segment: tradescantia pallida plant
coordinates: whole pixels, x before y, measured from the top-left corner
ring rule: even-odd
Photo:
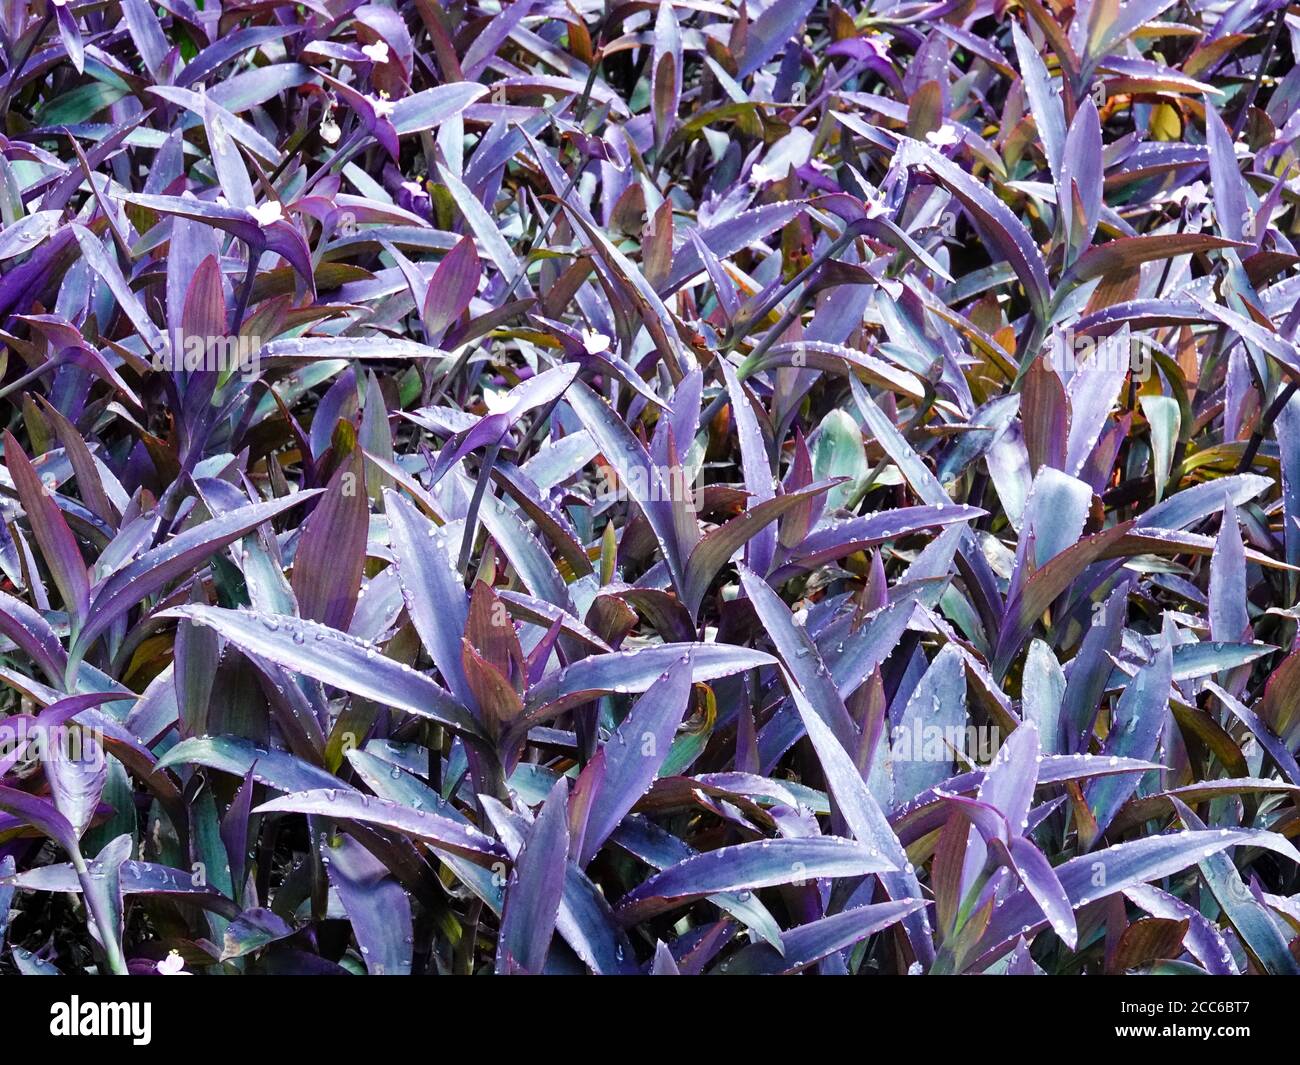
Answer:
[[[28,973],[1295,973],[1298,894],[1300,485],[1295,17],[1279,2],[747,3],[321,2],[283,7],[18,0],[0,6],[0,342],[4,342],[0,560],[0,969]]]

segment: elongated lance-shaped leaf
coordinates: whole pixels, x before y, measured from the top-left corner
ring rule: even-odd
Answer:
[[[478,736],[481,730],[469,711],[436,683],[409,666],[384,656],[375,646],[315,622],[290,617],[213,607],[187,606],[164,611],[160,616],[181,617],[211,627],[242,650],[343,690],[430,719],[471,736]]]
[[[1300,975],[1300,966],[1290,952],[1287,939],[1283,937],[1265,905],[1252,894],[1226,851],[1216,850],[1205,855],[1200,863],[1201,873],[1223,912],[1267,973],[1274,975]],[[1207,826],[1179,799],[1171,798],[1173,805],[1180,819],[1190,831],[1203,831]]]
[[[1149,885],[1134,885],[1125,889],[1123,893],[1131,901],[1155,917],[1179,921],[1188,920],[1188,931],[1184,939],[1185,947],[1205,968],[1212,975],[1239,975],[1240,970],[1218,927],[1190,905],[1160,889]]]
[[[553,715],[566,707],[605,694],[624,694],[645,692],[675,661],[689,658],[694,682],[701,683],[748,670],[775,664],[775,659],[763,652],[731,645],[674,643],[649,646],[634,650],[588,657],[550,674],[529,690],[526,708],[529,712],[543,708]]]
[[[1077,286],[1087,281],[1134,269],[1147,262],[1157,262],[1183,255],[1229,248],[1243,249],[1250,246],[1242,242],[1206,234],[1192,234],[1185,233],[1121,237],[1092,248],[1077,259],[1061,280],[1061,287],[1066,288]]]
[[[469,82],[458,82],[453,84],[439,85],[404,97],[393,104],[392,123],[399,137],[432,129],[463,111],[468,106],[488,93],[487,87]]]
[[[782,937],[784,956],[765,943],[751,945],[719,965],[715,971],[723,975],[786,975],[800,972],[831,954],[851,947],[866,938],[895,924],[924,907],[924,900],[915,899],[853,908],[788,930]]]
[[[1038,775],[1039,735],[1036,727],[1027,721],[1015,730],[1002,745],[980,784],[976,796],[977,800],[998,810],[1006,820],[1012,833],[1022,833],[1031,807]],[[971,887],[983,866],[987,855],[987,849],[982,838],[975,833],[969,833],[961,875],[962,895]]]
[[[684,596],[687,608],[694,613],[698,611],[710,584],[719,572],[740,549],[784,514],[808,500],[825,493],[838,482],[833,480],[822,482],[766,500],[715,528],[702,537],[691,552],[686,564]]]
[[[786,559],[769,577],[775,583],[780,583],[792,576],[815,568],[825,563],[914,533],[973,520],[981,516],[980,509],[963,505],[906,507],[873,514],[823,526],[802,539],[800,543],[788,552]]]
[[[1057,187],[1057,199],[1064,237],[1072,259],[1090,245],[1104,205],[1103,192],[1102,134],[1095,102],[1087,97],[1075,112],[1063,149]]]
[[[1019,277],[1040,320],[1045,320],[1051,293],[1051,286],[1042,257],[1028,230],[1016,215],[990,191],[945,157],[926,145],[903,137],[895,163],[899,166],[919,166],[929,171],[965,208],[981,232]]]
[[[952,500],[933,473],[899,431],[892,420],[888,417],[856,378],[850,378],[850,386],[855,402],[869,432],[898,467],[912,489],[923,502],[934,508],[951,507]]]
[[[648,879],[621,899],[615,912],[624,924],[631,924],[718,892],[745,891],[824,878],[852,877],[894,870],[894,866],[874,847],[837,837],[763,839],[699,854]]]
[[[1274,833],[1246,828],[1180,832],[1137,839],[1074,858],[1055,868],[1057,876],[1074,909],[1104,899],[1133,885],[1152,882],[1177,873],[1215,853],[1237,845],[1261,847],[1300,862],[1300,854],[1288,841]],[[996,909],[971,959],[994,957],[1010,947],[1021,934],[1030,935],[1048,922],[1027,892],[1019,892],[1006,899],[1003,906]]]
[[[966,705],[966,669],[962,656],[953,643],[943,647],[922,676],[905,704],[891,719],[893,726],[891,766],[896,804],[906,803],[927,789],[940,785],[951,773],[952,762],[958,754],[969,755],[964,749],[968,711]]]
[[[1066,124],[1062,100],[1049,75],[1043,60],[1017,22],[1011,24],[1013,40],[1022,79],[1045,155],[1053,175],[1060,175],[1066,137]]]
[[[718,361],[726,383],[739,443],[741,464],[746,489],[754,503],[760,504],[774,496],[774,475],[768,460],[767,450],[759,423],[744,387],[735,371],[725,358]],[[746,565],[761,576],[765,576],[770,566],[776,547],[776,530],[766,526],[756,531],[746,544]]]
[[[1085,538],[1074,546],[1062,552],[1031,575],[1022,588],[1007,600],[993,663],[995,677],[1004,674],[1031,628],[1057,597],[1064,592],[1086,567],[1105,556],[1107,552],[1121,542],[1132,526],[1130,521]]]
[[[1005,844],[999,841],[992,846],[1002,850],[1020,882],[1047,918],[1052,929],[1072,951],[1077,945],[1078,937],[1077,926],[1069,898],[1050,863],[1033,841],[1025,837],[1013,836]]]
[[[345,836],[322,844],[322,854],[329,858],[328,875],[346,910],[368,971],[372,975],[409,975],[411,969],[413,938],[410,898],[381,862],[356,841]]]
[[[667,869],[697,854],[690,845],[640,815],[633,814],[624,819],[613,839],[618,846],[656,870]],[[754,934],[777,950],[781,950],[780,927],[766,906],[750,892],[737,893],[721,893],[707,897],[709,901],[744,925]]]
[[[422,360],[442,358],[447,354],[443,350],[408,339],[375,335],[362,337],[311,337],[299,339],[271,341],[259,353],[259,358],[265,362],[292,364],[317,362],[339,359],[382,360]]]
[[[11,814],[47,835],[61,846],[72,858],[76,876],[95,922],[96,932],[112,972],[119,975],[125,974],[126,966],[121,944],[121,901],[117,868],[129,854],[131,839],[125,835],[107,846],[101,855],[102,864],[91,863],[89,867],[80,853],[77,829],[49,801],[0,785],[0,810]],[[125,851],[121,845],[121,840],[127,841]]]
[[[764,580],[742,567],[740,573],[742,586],[792,682],[791,687],[798,686],[814,710],[828,726],[845,749],[856,749],[858,733],[812,638],[804,628],[796,624],[787,606]]]
[[[157,593],[173,581],[187,575],[215,553],[290,507],[314,495],[316,491],[305,491],[288,498],[241,507],[181,532],[163,544],[145,553],[104,580],[94,590],[92,615],[77,639],[73,654],[86,651],[95,639],[122,615],[147,597]]]
[[[61,687],[64,683],[67,657],[57,633],[40,613],[19,599],[0,591],[0,633],[10,640],[36,663],[52,683]]]
[[[635,305],[663,360],[675,369],[677,374],[684,376],[688,369],[682,343],[677,334],[677,324],[672,314],[640,269],[603,234],[583,213],[576,210],[566,201],[566,212],[577,228],[581,229],[608,270],[623,286],[631,302]]]
[[[836,808],[857,840],[878,850],[895,868],[880,873],[880,880],[889,896],[897,902],[925,899],[922,890],[902,845],[849,754],[801,693],[796,691],[793,697],[816,753]],[[922,909],[901,915],[912,949],[924,969],[935,960],[930,922]]]
[[[584,964],[596,975],[626,974],[634,970],[630,942],[615,920],[610,906],[599,889],[571,860],[564,865],[564,885],[554,926]],[[531,830],[530,822],[522,812],[509,810],[491,796],[480,796],[480,800],[512,859],[518,857]]]
[[[507,886],[500,934],[498,940],[496,967],[499,974],[542,974],[565,886],[565,868],[568,862],[569,840],[566,817],[568,792],[566,779],[561,777],[555,785],[532,826],[516,859],[511,879]]]
[[[583,787],[584,778],[596,779],[577,856],[578,864],[585,868],[637,801],[649,788],[669,752],[674,734],[687,708],[691,690],[692,666],[689,656],[671,666],[638,700],[629,714],[584,770],[577,788]]]
[[[250,776],[256,782],[285,793],[330,787],[354,791],[351,785],[336,778],[326,770],[296,757],[288,752],[256,744],[247,739],[233,736],[198,736],[184,739],[170,748],[158,761],[155,768],[160,770],[179,765],[193,764],[206,766],[238,777]]]
[[[684,563],[673,522],[668,485],[664,482],[664,472],[655,465],[643,446],[607,404],[581,381],[575,381],[565,395],[565,400],[573,409],[628,493],[644,514],[663,552],[675,585],[679,588],[685,587]]]
[[[320,622],[332,628],[346,630],[355,609],[365,563],[369,517],[365,487],[365,473],[361,452],[356,449],[335,472],[325,492],[304,524],[294,558],[292,585],[302,617]]]
[[[746,45],[737,73],[742,78],[752,74],[767,62],[796,34],[815,5],[815,0],[792,0],[788,3],[768,8],[752,23],[745,38]]]
[[[470,822],[458,809],[414,775],[379,758],[366,750],[354,748],[347,751],[347,759],[367,786],[379,797],[417,810],[430,809],[452,820],[469,826]],[[502,878],[495,872],[455,853],[432,846],[433,851],[476,896],[483,901],[491,912],[499,916],[503,909],[504,897]]]
[[[1236,507],[1227,499],[1224,507],[1221,528],[1210,563],[1209,616],[1211,636],[1217,642],[1235,642],[1246,638],[1250,625],[1247,607],[1248,591],[1245,550],[1238,525]]]
[[[1172,649],[1164,642],[1151,661],[1127,685],[1114,710],[1110,732],[1102,752],[1103,756],[1149,759],[1155,754],[1161,732],[1166,722],[1172,675]],[[1139,777],[1113,776],[1091,782],[1084,791],[1100,832],[1104,832],[1122,804],[1137,786]]]
[[[464,313],[477,290],[482,272],[482,265],[471,237],[465,237],[440,261],[431,278],[421,306],[424,325],[431,343],[437,343],[450,326]]]
[[[51,801],[16,789],[0,785],[0,809],[39,830],[71,854],[78,855],[78,833],[76,829]]]
[[[451,536],[421,513],[399,493],[388,489],[384,496],[391,545],[406,607],[418,634],[450,690],[462,701],[469,700],[461,659],[461,642],[468,614],[468,602],[462,577],[455,567],[459,537]]]
[[[106,784],[108,765],[104,751],[92,732],[86,729],[54,729],[42,752],[46,775],[56,807],[70,823],[79,838],[84,835],[94,816]]]
[[[52,488],[41,478],[12,434],[6,431],[4,438],[5,463],[16,489],[34,536],[70,616],[74,630],[80,630],[85,623],[89,606],[89,578],[78,544],[52,495]]]
[[[720,259],[730,256],[777,231],[805,210],[805,203],[794,201],[784,201],[776,203],[765,204],[740,212],[698,229],[689,235],[697,239],[686,241],[674,251],[672,270],[660,293],[666,298],[704,268],[698,249],[701,244]]]
[[[1206,686],[1233,716],[1244,724],[1290,782],[1295,785],[1300,785],[1300,766],[1289,749],[1259,716],[1239,702],[1236,698],[1213,682],[1207,681]]]
[[[418,810],[352,790],[328,788],[292,793],[262,804],[254,809],[255,813],[286,812],[349,820],[390,830],[466,857],[482,865],[489,866],[505,857],[504,848],[492,838],[472,827],[432,811]]]

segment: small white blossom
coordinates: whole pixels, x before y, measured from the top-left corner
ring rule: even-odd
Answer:
[[[749,174],[750,184],[756,187],[784,179],[791,168],[797,169],[809,162],[814,141],[812,133],[802,128],[796,128],[769,148],[762,160],[751,167]]]
[[[1194,206],[1207,203],[1209,199],[1208,191],[1204,182],[1196,181],[1189,185],[1180,187],[1169,194],[1169,198],[1171,202],[1186,206]]]
[[[361,52],[374,63],[379,64],[388,62],[390,57],[388,45],[382,41],[361,47]]]
[[[283,218],[282,206],[278,201],[272,200],[265,203],[249,207],[247,212],[262,226],[267,226]]]
[[[959,143],[960,139],[955,128],[950,124],[945,124],[938,130],[927,133],[925,139],[934,149],[939,149]]]
[[[184,971],[185,960],[177,950],[172,950],[165,959],[156,964],[156,970],[158,974],[167,976],[176,975],[188,976],[193,974]]]
[[[889,59],[889,46],[892,42],[892,37],[887,34],[870,34],[861,39],[876,59]]]
[[[487,388],[484,392],[484,403],[489,414],[506,413],[514,407],[515,402],[508,393]]]
[[[585,329],[582,332],[582,340],[584,348],[589,354],[598,354],[609,349],[611,341],[609,337],[595,330]]]
[[[325,117],[320,126],[319,130],[321,138],[328,144],[333,145],[339,141],[341,134],[341,129],[331,113]]]
[[[369,97],[368,99],[377,117],[384,118],[391,116],[395,107],[395,103],[389,99],[389,94],[385,91],[381,91],[377,97]]]

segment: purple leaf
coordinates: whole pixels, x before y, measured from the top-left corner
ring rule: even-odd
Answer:
[[[413,940],[410,899],[384,865],[356,841],[347,837],[339,837],[322,845],[322,855],[329,858],[327,868],[330,881],[337,891],[349,918],[368,972],[372,975],[410,975]]]
[[[504,857],[504,850],[499,844],[478,830],[437,813],[412,809],[358,792],[329,788],[292,793],[262,804],[254,809],[255,813],[299,813],[352,821],[387,829],[488,866]]]
[[[880,856],[876,848],[837,837],[763,839],[695,855],[651,877],[621,899],[615,911],[625,926],[717,892],[754,891],[760,888],[826,878],[853,877],[893,870],[893,864]]]
[[[324,494],[303,526],[294,558],[292,587],[299,605],[301,616],[336,629],[346,630],[355,610],[365,562],[370,513],[365,492],[365,473],[359,451],[355,451],[335,471]]]
[[[145,598],[158,592],[172,581],[192,572],[194,566],[270,519],[317,493],[309,490],[292,497],[240,507],[179,533],[165,543],[143,554],[98,584],[94,590],[93,615],[78,636],[73,652],[83,651],[120,616]]]
[[[849,755],[801,693],[795,692],[794,699],[819,761],[836,808],[857,840],[876,849],[896,867],[879,875],[886,892],[897,902],[906,903],[925,898],[901,844]],[[923,910],[901,914],[912,948],[924,968],[935,960],[929,922]]]
[[[791,929],[782,935],[783,955],[767,944],[753,944],[721,964],[715,971],[727,975],[786,975],[800,972],[834,952],[848,949],[869,936],[889,927],[924,907],[923,900],[914,899],[898,902],[889,902],[854,908]]]
[[[12,478],[34,536],[70,616],[74,630],[80,630],[86,621],[89,604],[89,578],[77,542],[52,496],[52,487],[43,481],[12,434],[6,432],[4,438],[5,464]]]
[[[565,882],[565,869],[568,860],[569,842],[566,817],[568,792],[565,778],[561,777],[552,790],[531,828],[517,857],[512,877],[507,886],[495,967],[499,974],[542,974],[555,926]]]
[[[330,685],[431,720],[475,736],[480,729],[467,710],[437,684],[415,670],[381,654],[375,646],[318,623],[290,617],[200,606],[185,606],[166,611],[159,616],[185,618],[210,627],[243,650]]]
[[[689,657],[672,665],[641,697],[610,739],[606,741],[579,778],[579,789],[587,779],[596,778],[577,858],[578,864],[585,868],[636,802],[649,788],[669,751],[675,731],[687,708],[691,688],[692,666]]]

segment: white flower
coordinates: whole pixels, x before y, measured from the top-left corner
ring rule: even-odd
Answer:
[[[762,161],[752,166],[749,175],[750,184],[756,187],[784,179],[791,168],[798,169],[809,161],[814,140],[813,134],[801,127],[797,127],[770,147]]]
[[[426,191],[424,185],[417,181],[404,181],[401,187],[412,196],[416,197],[424,195]]]
[[[611,342],[609,337],[597,331],[583,328],[582,335],[582,342],[585,350],[590,354],[598,354],[609,349]]]
[[[887,34],[869,34],[861,39],[877,59],[889,60],[889,47],[892,42],[892,37]]]
[[[341,129],[331,113],[325,117],[320,126],[319,130],[321,137],[326,143],[331,145],[335,144],[339,141],[341,134]]]
[[[515,402],[507,392],[496,391],[490,388],[484,390],[484,402],[489,415],[508,412],[513,409]]]
[[[277,201],[272,200],[262,204],[247,208],[249,214],[262,226],[267,226],[281,219],[283,215],[281,204]]]
[[[869,196],[863,201],[867,218],[872,219],[880,217],[889,213],[885,204],[883,193],[877,192]]]
[[[381,40],[376,42],[362,47],[361,50],[364,55],[374,63],[379,64],[385,63],[389,61],[389,49],[387,44]]]
[[[156,964],[156,972],[161,975],[182,975],[186,976],[193,975],[184,971],[185,960],[177,950],[171,950],[166,958]]]
[[[377,97],[367,97],[377,117],[384,118],[389,117],[393,112],[396,104],[390,100],[387,91],[381,91]]]
[[[927,133],[925,139],[933,148],[938,149],[959,143],[960,139],[954,127],[950,124],[945,124],[938,130]]]
[[[1203,181],[1197,181],[1187,186],[1182,186],[1170,193],[1169,198],[1171,202],[1186,206],[1194,206],[1206,203],[1209,199],[1207,187]]]

